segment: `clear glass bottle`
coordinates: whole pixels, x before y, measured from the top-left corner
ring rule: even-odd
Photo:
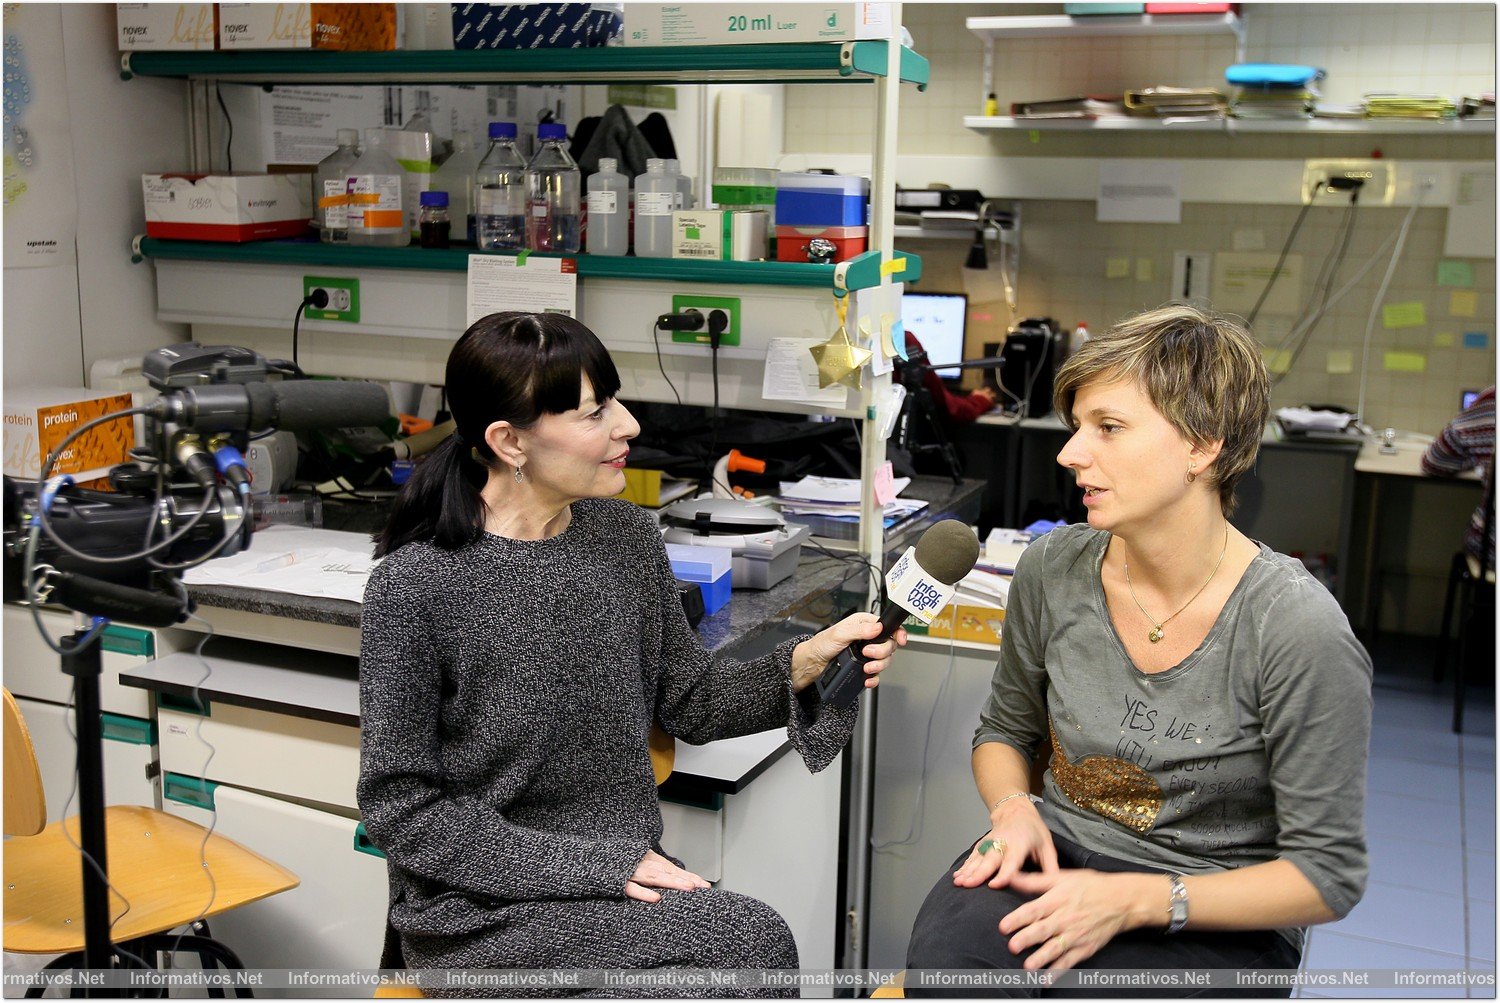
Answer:
[[[589,254],[624,256],[629,250],[629,180],[617,170],[617,161],[613,158],[600,158],[598,171],[589,177],[587,184],[587,224],[585,232],[586,249]]]
[[[581,172],[564,145],[567,137],[566,126],[560,123],[542,123],[538,127],[539,148],[527,168],[527,245],[531,250],[570,253],[577,253],[581,247],[580,208]]]
[[[431,189],[448,192],[453,240],[473,241],[473,187],[481,156],[474,146],[471,133],[466,130],[459,130],[454,133],[453,153],[432,175]]]
[[[424,248],[446,248],[450,246],[451,219],[449,209],[449,194],[444,191],[429,191],[421,193],[418,220],[420,246]]]
[[[474,237],[476,245],[482,249],[521,249],[525,246],[526,164],[516,145],[517,128],[513,122],[492,122],[489,127],[490,145],[475,174],[474,189]]]
[[[348,242],[348,170],[358,159],[358,129],[337,129],[337,148],[315,168],[316,220],[322,242]]]
[[[635,195],[634,247],[636,256],[664,258],[671,256],[672,232],[672,217],[678,193],[675,179],[666,173],[666,160],[651,157],[647,162],[647,172],[637,177],[634,185]]]
[[[384,132],[377,127],[364,132],[364,151],[349,169],[347,192],[349,196],[348,217],[348,243],[352,245],[403,247],[410,243],[411,233],[407,223],[403,203],[403,172],[398,162],[383,148]]]

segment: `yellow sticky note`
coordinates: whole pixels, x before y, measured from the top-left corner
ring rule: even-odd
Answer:
[[[1128,277],[1130,273],[1130,259],[1126,257],[1113,257],[1106,260],[1106,278],[1115,279]]]
[[[1354,371],[1353,362],[1353,352],[1348,350],[1332,350],[1327,352],[1326,363],[1326,374],[1349,374]]]
[[[1420,300],[1403,303],[1386,305],[1383,309],[1384,328],[1399,328],[1420,327],[1426,324],[1424,303]]]
[[[906,269],[906,258],[895,258],[881,263],[880,270],[882,276],[886,276],[903,273]]]
[[[1151,281],[1153,277],[1154,271],[1152,259],[1148,258],[1138,258],[1136,261],[1136,280],[1142,282]]]
[[[881,349],[886,359],[895,358],[897,354],[892,336],[895,319],[895,315],[890,313],[883,313],[880,318],[881,324]]]
[[[1449,315],[1457,317],[1474,317],[1477,313],[1478,300],[1477,293],[1471,290],[1452,290],[1449,297]]]
[[[1455,342],[1455,335],[1451,332],[1436,332],[1433,336],[1433,346],[1440,348],[1450,348],[1454,346]]]
[[[1424,354],[1411,352],[1389,351],[1384,353],[1384,367],[1386,371],[1417,373],[1425,372],[1427,359]]]
[[[1273,373],[1282,374],[1286,373],[1291,366],[1292,356],[1291,352],[1285,350],[1279,351],[1271,350],[1264,353],[1264,360],[1269,371]]]

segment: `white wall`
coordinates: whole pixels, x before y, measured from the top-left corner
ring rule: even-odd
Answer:
[[[138,356],[157,346],[187,339],[186,325],[156,322],[154,272],[149,263],[131,264],[131,239],[144,230],[140,177],[143,172],[185,168],[188,155],[185,83],[143,78],[121,81],[112,4],[25,5],[26,10],[5,13],[6,34],[22,24],[26,32],[61,32],[62,61],[29,63],[31,86],[65,93],[73,169],[72,197],[57,209],[77,213],[78,235],[75,260],[53,268],[4,268],[4,384],[84,384],[88,367],[95,359]]]

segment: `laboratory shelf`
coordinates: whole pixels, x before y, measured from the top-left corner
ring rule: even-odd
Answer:
[[[888,44],[884,39],[842,42],[652,47],[615,46],[583,49],[393,51],[380,52],[278,51],[134,52],[122,54],[121,75],[221,80],[262,84],[319,82],[375,85],[412,82],[577,84],[621,82],[654,83],[864,83],[886,74]],[[929,78],[929,60],[903,46],[900,55],[901,79],[925,89]]]
[[[871,287],[880,283],[879,252],[869,252],[837,265],[776,262],[704,261],[617,256],[536,254],[540,257],[571,257],[576,263],[578,276],[584,277],[771,286],[819,287],[841,292]],[[141,257],[255,264],[312,265],[332,267],[466,271],[471,254],[508,254],[457,246],[450,249],[354,247],[304,240],[259,241],[243,243],[175,240],[143,237],[136,242]],[[897,251],[893,263],[897,281],[914,282],[921,278],[921,258]]]
[[[1103,131],[1257,133],[1292,134],[1354,134],[1377,135],[1422,134],[1458,135],[1494,135],[1495,120],[1310,119],[1306,120],[1226,119],[1222,120],[1167,123],[1151,118],[1031,119],[1003,116],[964,116],[965,127],[978,131],[1057,131],[1080,132]]]
[[[1074,16],[1066,15],[1014,15],[970,17],[965,21],[970,33],[988,41],[1003,39],[1078,36],[1100,36],[1241,34],[1244,25],[1236,13],[1158,15],[1142,14]]]

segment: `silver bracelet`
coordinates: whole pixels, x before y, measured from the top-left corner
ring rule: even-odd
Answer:
[[[1042,799],[1028,792],[1023,791],[1009,794],[996,801],[991,807],[991,813],[999,809],[1001,805],[1014,798],[1023,797],[1029,798],[1033,804],[1038,804],[1042,803]]]
[[[1165,933],[1174,934],[1183,929],[1188,920],[1188,896],[1181,873],[1166,872],[1171,884],[1170,900],[1168,910],[1168,923]]]

